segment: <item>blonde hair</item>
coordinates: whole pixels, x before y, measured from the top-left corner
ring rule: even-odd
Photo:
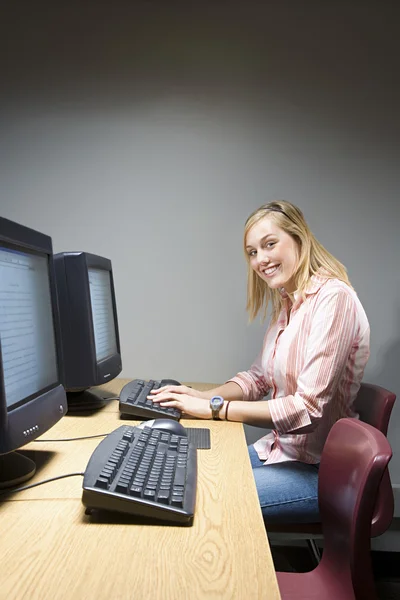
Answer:
[[[246,240],[249,230],[260,220],[267,217],[274,221],[278,227],[293,237],[297,243],[299,252],[296,270],[294,277],[297,292],[303,299],[311,277],[322,269],[328,279],[334,278],[342,281],[351,287],[345,266],[326,250],[314,236],[306,222],[300,209],[291,203],[284,201],[274,201],[260,207],[249,216],[245,224],[244,239],[244,247],[248,266],[247,301],[247,309],[251,322],[264,306],[263,318],[265,319],[269,302],[272,306],[271,322],[275,323],[282,308],[283,301],[279,290],[269,288],[266,282],[261,279],[251,267],[249,256],[246,250]]]

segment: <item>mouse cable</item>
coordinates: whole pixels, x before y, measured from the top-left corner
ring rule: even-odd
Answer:
[[[76,473],[71,473],[57,476],[50,478],[25,486],[18,488],[1,490],[0,495],[9,494],[26,490],[33,488],[37,486],[57,480],[69,477],[78,476],[83,476],[86,474],[83,472],[74,472]]]
[[[108,433],[104,433],[106,434],[99,434],[88,436],[86,436],[71,438],[47,439],[37,439],[31,441],[33,442],[57,442],[74,441],[79,440],[90,439],[100,437],[105,437],[110,434]]]

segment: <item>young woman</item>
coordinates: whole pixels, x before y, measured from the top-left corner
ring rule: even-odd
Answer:
[[[353,405],[369,355],[369,324],[362,306],[348,279],[345,267],[316,240],[299,209],[288,202],[276,201],[261,207],[248,218],[245,226],[244,243],[248,266],[248,309],[251,319],[271,304],[271,320],[265,336],[262,350],[249,370],[239,373],[223,385],[207,392],[202,392],[183,386],[167,386],[156,391],[152,399],[164,406],[173,406],[196,418],[230,420],[273,429],[248,449],[263,514],[266,522],[311,522],[319,520],[317,493],[318,467],[323,447],[330,428],[341,417],[356,417]],[[270,393],[270,400],[262,399]]]

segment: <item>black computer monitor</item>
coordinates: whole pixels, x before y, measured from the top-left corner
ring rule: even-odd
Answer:
[[[52,251],[52,242],[50,237],[16,223],[0,217],[0,488],[5,488],[25,481],[35,474],[36,465],[31,459],[15,451],[45,432],[57,422],[67,411],[66,395],[62,382],[60,355],[60,334]]]
[[[102,396],[89,388],[106,383],[114,378],[121,372],[122,366],[115,295],[111,261],[107,258],[84,252],[62,252],[54,255],[58,299],[60,312],[65,383],[69,412],[94,410],[105,404]]]

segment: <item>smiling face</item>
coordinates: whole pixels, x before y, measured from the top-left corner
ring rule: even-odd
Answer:
[[[294,238],[278,226],[272,218],[264,217],[255,223],[247,233],[246,242],[246,251],[249,257],[250,266],[267,284],[272,289],[285,288],[286,292],[293,293],[296,289],[294,278],[298,262],[299,250],[298,245]]]

